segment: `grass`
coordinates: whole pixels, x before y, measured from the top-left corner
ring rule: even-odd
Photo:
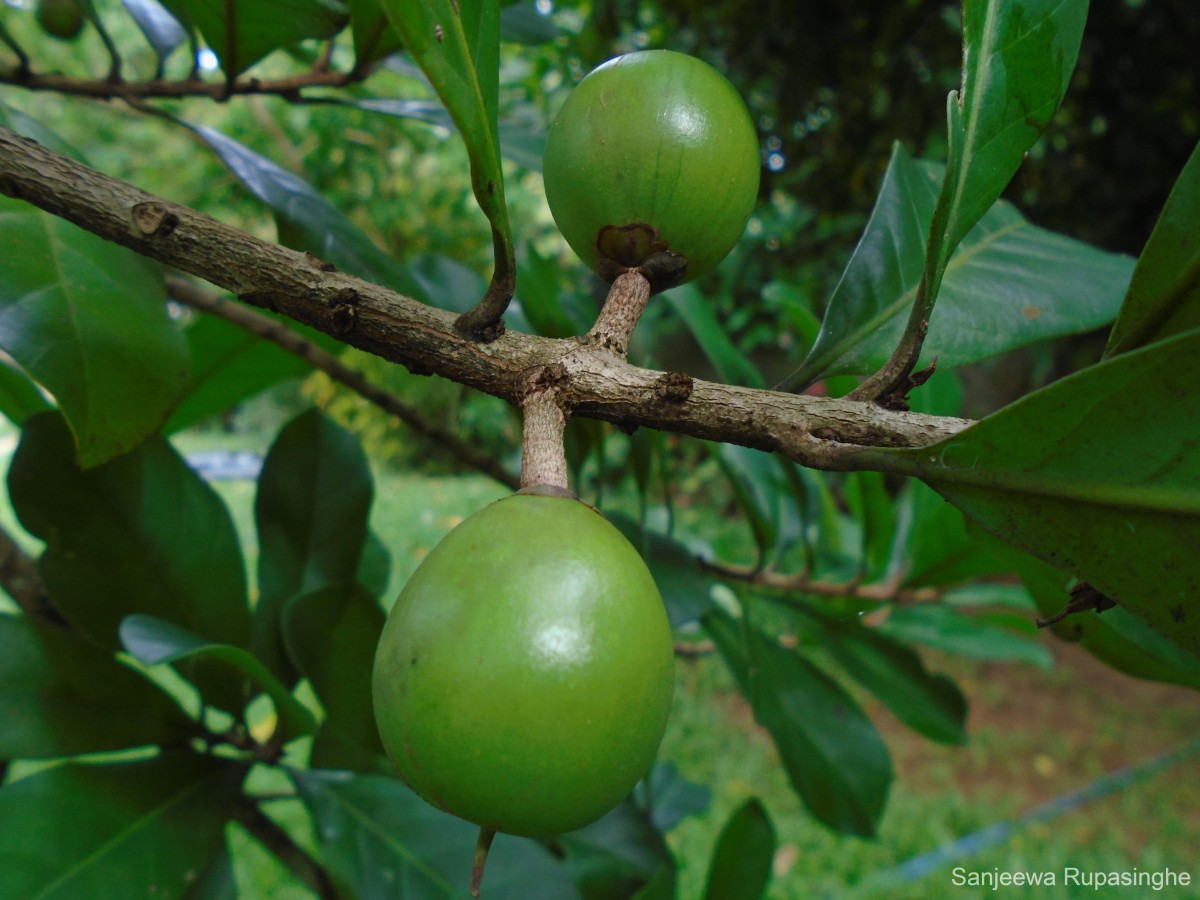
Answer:
[[[1134,764],[1195,739],[1200,732],[1200,704],[1192,691],[1127,679],[1067,644],[1054,644],[1058,667],[1050,674],[1026,666],[987,664],[928,653],[929,666],[953,675],[971,700],[970,743],[959,748],[936,745],[906,730],[868,697],[864,702],[891,748],[897,774],[877,841],[837,837],[812,819],[791,789],[769,737],[758,725],[719,659],[712,656],[679,660],[673,713],[661,753],[688,778],[712,788],[710,809],[679,824],[667,838],[680,866],[679,900],[702,897],[711,853],[726,819],[749,797],[759,797],[774,821],[778,844],[769,898],[820,897],[902,898],[995,896],[990,887],[958,887],[951,880],[955,865],[972,872],[1056,871],[1070,865],[1084,871],[1185,870],[1200,882],[1200,753],[1058,818],[1018,828],[1010,837],[969,857],[936,865],[923,879],[910,883],[872,881],[900,864],[1031,809],[1125,765]],[[486,479],[471,477],[432,478],[378,470],[372,526],[392,552],[390,599],[439,538],[465,516],[506,492]],[[273,900],[312,897],[310,892],[238,826],[229,827],[240,895]],[[252,571],[255,554],[252,482],[229,481],[214,485],[229,505]],[[266,453],[265,441],[246,437],[189,435],[176,442],[184,452],[218,447]],[[1095,889],[1004,887],[1004,897],[1094,896]],[[297,802],[287,800],[271,810],[303,838],[304,815]],[[1163,897],[1200,897],[1200,886],[1163,891]],[[3,504],[0,520],[12,528],[12,512]],[[714,542],[728,545],[736,536],[714,533]],[[1133,897],[1151,889],[1123,888]]]

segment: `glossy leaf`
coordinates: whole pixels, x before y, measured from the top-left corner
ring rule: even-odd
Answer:
[[[1061,639],[1078,644],[1111,667],[1133,677],[1166,682],[1200,689],[1200,660],[1176,646],[1120,605],[1102,612],[1093,611],[1070,615],[1048,628]],[[1061,613],[1069,598],[1070,577],[1029,556],[1019,569],[1042,617],[1047,618]]]
[[[417,4],[406,0],[380,0],[399,33],[409,54],[421,67],[463,137],[470,161],[471,179],[475,199],[491,224],[495,254],[494,286],[515,278],[515,250],[505,200],[498,127],[499,63],[499,4],[485,0],[429,0]]]
[[[1174,186],[1151,235],[1139,258],[1127,296],[1111,332],[1105,354],[1111,356],[1200,327],[1200,144],[1198,144]]]
[[[662,595],[672,628],[696,621],[712,607],[712,590],[719,582],[702,569],[696,555],[685,546],[672,538],[642,527],[636,521],[615,513],[610,519],[642,555]]]
[[[935,356],[943,368],[966,364],[1047,338],[1087,331],[1109,322],[1116,315],[1133,269],[1133,261],[1029,224],[1010,203],[997,202],[961,242],[949,260],[922,354],[926,363]],[[945,170],[942,165],[913,159],[900,145],[896,145],[867,227],[829,303],[817,342],[791,382],[805,385],[820,376],[844,373],[866,374],[882,366],[898,342],[922,279],[926,243]]]
[[[965,743],[966,699],[952,679],[927,670],[920,656],[905,644],[862,624],[857,618],[836,620],[805,606],[790,604],[787,611],[849,675],[883,702],[900,721],[932,740],[947,743]]]
[[[341,894],[364,900],[392,900],[403,885],[405,899],[456,898],[466,896],[478,827],[428,806],[396,778],[315,771],[292,771],[292,779],[314,819],[326,867]],[[536,841],[499,834],[491,847],[482,890],[491,900],[569,900],[580,897],[564,866]]]
[[[0,347],[55,398],[75,437],[81,463],[94,466],[131,449],[162,425],[186,382],[188,370],[187,346],[179,329],[167,314],[165,290],[158,270],[140,256],[21,201],[0,196],[0,243],[5,249],[0,258]]]
[[[780,462],[771,454],[731,444],[721,444],[715,450],[715,457],[730,485],[738,504],[749,524],[759,551],[759,562],[762,566],[773,560],[783,545],[796,537],[796,523]]]
[[[299,177],[226,135],[207,126],[190,126],[214,151],[251,192],[274,212],[281,225],[286,225],[290,239],[285,242],[294,248],[310,252],[341,270],[426,302],[431,300],[402,265],[382,250],[364,233],[309,184]]]
[[[0,412],[13,423],[19,425],[32,415],[48,411],[53,408],[35,384],[22,372],[7,362],[0,360]]]
[[[936,297],[943,272],[956,246],[996,201],[1061,103],[1076,63],[1088,10],[1088,0],[963,0],[963,84],[948,97],[948,165],[933,220],[925,270],[927,289]]]
[[[1031,618],[1025,617],[1028,633],[1024,636],[992,622],[986,617],[965,615],[949,605],[926,603],[893,608],[879,628],[883,633],[903,642],[920,644],[939,650],[984,660],[1024,662],[1048,671],[1053,668],[1053,658],[1045,643],[1037,638]]]
[[[919,481],[909,480],[896,502],[897,521],[890,553],[889,574],[905,588],[942,587],[1012,572],[1012,562],[1006,555],[998,555],[978,539],[977,529],[969,529],[962,513],[931,488]]]
[[[226,821],[235,815],[245,764],[178,751],[145,760],[100,765],[68,764],[51,768],[7,784],[0,791],[0,860],[4,861],[3,891],[5,897],[50,900],[126,900],[131,897],[180,896],[223,846]]]
[[[584,897],[635,897],[652,882],[665,867],[673,877],[675,867],[671,853],[661,832],[648,819],[646,812],[631,795],[598,820],[583,828],[558,837],[554,841],[555,849],[562,853],[574,881]]]
[[[254,651],[275,673],[289,682],[295,677],[281,640],[283,608],[290,599],[331,585],[355,582],[367,537],[367,522],[373,494],[372,476],[364,453],[355,436],[314,409],[293,419],[279,434],[265,459],[258,483],[255,512],[259,543],[259,594],[254,613]]]
[[[279,737],[290,738],[316,731],[316,722],[311,712],[291,694],[259,660],[243,648],[211,642],[163,620],[144,615],[132,615],[123,620],[120,629],[121,641],[126,650],[141,663],[148,666],[190,660],[202,660],[216,666],[227,667],[239,681],[244,677],[271,697],[279,722]]]
[[[187,32],[176,18],[157,0],[121,0],[124,6],[136,23],[160,60],[160,64],[173,53],[175,49],[187,40]]]
[[[283,633],[289,657],[300,674],[308,680],[327,713],[312,752],[312,765],[317,768],[390,772],[375,722],[372,700],[372,669],[376,649],[386,616],[374,598],[355,584],[332,585],[294,597],[284,608]]]
[[[7,479],[14,509],[26,530],[47,542],[39,568],[57,608],[78,628],[108,647],[118,647],[117,628],[123,617],[144,612],[170,620],[216,641],[238,644],[249,642],[250,622],[240,544],[227,508],[210,486],[202,480],[164,439],[147,440],[131,453],[86,471],[77,467],[69,434],[59,415],[46,412],[27,421]]]
[[[399,33],[393,28],[380,0],[349,0],[351,15],[351,28],[355,53],[356,65],[361,66],[383,58],[401,49],[403,45]]]
[[[964,238],[948,264],[922,356],[926,365],[935,355],[943,367],[959,366],[1038,341],[1094,329],[1115,317],[1133,270],[1133,260],[1030,225],[1010,203],[1000,202]],[[874,211],[829,304],[815,345],[793,381],[807,384],[822,374],[868,373],[881,366],[898,342],[922,276],[925,245],[944,168],[940,164],[915,160],[898,143],[893,152]]]
[[[771,733],[793,787],[815,817],[839,833],[870,837],[876,833],[892,777],[890,754],[870,720],[841,687],[797,652],[785,649],[751,625],[740,623],[716,610],[705,617],[704,625],[753,707],[756,720]]]
[[[748,387],[763,388],[765,384],[762,376],[747,357],[737,349],[730,339],[725,325],[718,320],[713,311],[711,303],[698,292],[694,286],[684,285],[662,295],[686,326],[724,383],[744,385]]]
[[[648,819],[655,829],[664,834],[672,830],[685,818],[703,813],[710,805],[713,793],[707,786],[687,780],[672,763],[659,761],[654,764],[647,776],[635,786],[631,798],[640,815]]]
[[[320,0],[237,0],[236,4],[209,0],[162,0],[163,4],[178,19],[195,27],[204,37],[210,49],[216,54],[227,77],[233,78],[274,50],[293,46],[307,39],[321,39],[331,37],[345,25],[345,18],[338,5]]]
[[[185,331],[192,363],[190,376],[182,397],[163,429],[168,434],[180,431],[230,409],[238,403],[283,380],[312,372],[311,366],[300,358],[234,324],[214,316],[202,315],[190,324]],[[291,322],[288,327],[307,336],[310,330]]]
[[[1191,602],[1200,592],[1200,569],[1186,564],[1200,543],[1200,397],[1194,386],[1200,378],[1200,330],[1136,350],[1125,353],[1063,379],[995,413],[948,440],[921,450],[880,451],[881,463],[921,478],[995,536],[1076,576],[1123,605],[1181,647],[1200,656],[1200,619]]]
[[[0,758],[49,758],[128,748],[181,740],[193,734],[197,727],[158,686],[69,629],[42,624],[26,617],[0,615],[0,722]]]
[[[777,842],[774,827],[762,803],[756,798],[750,798],[728,820],[722,830],[712,857],[704,896],[705,900],[754,900],[764,895],[772,875],[772,865]]]

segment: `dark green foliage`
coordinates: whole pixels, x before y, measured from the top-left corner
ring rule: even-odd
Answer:
[[[917,649],[1050,667],[1050,636],[1032,621],[1058,614],[1081,583],[1120,605],[1059,620],[1052,630],[1132,676],[1200,686],[1195,547],[1200,544],[1199,355],[1200,120],[1195,105],[1200,15],[1193,4],[965,0],[964,7],[907,0],[882,10],[827,0],[578,0],[544,17],[531,2],[368,0],[176,1],[79,4],[90,24],[71,48],[42,39],[33,14],[12,6],[0,25],[0,70],[7,87],[0,123],[78,159],[59,129],[100,168],[281,242],[330,265],[459,314],[517,284],[507,328],[565,340],[588,330],[603,294],[563,250],[543,208],[538,175],[546,123],[575,80],[615,53],[645,44],[696,53],[727,73],[752,107],[765,160],[760,201],[743,242],[708,278],[655,299],[631,344],[634,363],[745,386],[844,395],[890,356],[919,297],[931,313],[923,360],[941,366],[908,400],[932,415],[990,415],[938,446],[860,452],[861,472],[819,473],[766,451],[575,419],[566,432],[573,486],[607,510],[648,560],[685,652],[719,652],[811,815],[841,835],[876,835],[893,780],[892,758],[868,712],[881,706],[924,738],[952,744],[967,740],[964,694]],[[466,464],[323,380],[284,390],[316,404],[281,427],[257,477],[251,544],[243,549],[228,506],[167,439],[312,372],[310,361],[223,321],[169,306],[163,270],[23,201],[0,196],[0,409],[20,434],[6,484],[20,533],[1,567],[12,603],[0,613],[0,854],[0,894],[25,897],[235,896],[227,827],[238,822],[320,897],[456,896],[464,892],[475,830],[419,801],[389,769],[371,711],[370,670],[386,606],[390,551],[372,531],[373,464],[390,461],[424,473],[462,470]],[[539,841],[499,837],[484,884],[487,897],[666,900],[680,887],[672,830],[711,798],[662,760],[617,808],[584,830]],[[108,85],[111,40],[125,83],[189,78],[200,42],[215,58],[206,93],[331,68],[354,73],[354,84],[275,96],[152,100],[164,116],[137,123],[121,107],[20,90],[23,77],[54,71]],[[514,464],[519,419],[499,398],[346,355],[439,426]],[[765,893],[778,840],[764,801],[748,799],[726,820],[710,860],[695,862],[712,900]],[[290,347],[342,352],[337,339],[273,318]],[[255,777],[274,778],[295,817],[281,828]]]

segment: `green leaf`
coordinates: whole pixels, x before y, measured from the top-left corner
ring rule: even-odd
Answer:
[[[498,126],[499,63],[499,4],[485,0],[427,0],[418,4],[406,0],[380,0],[402,38],[408,52],[425,73],[465,141],[470,163],[472,185],[476,201],[491,223],[495,256],[492,285],[510,284],[516,273],[515,250],[505,201]]]
[[[284,242],[294,249],[307,251],[345,272],[395,290],[427,303],[433,300],[403,265],[382,250],[360,229],[304,180],[235,140],[208,126],[188,126],[207,143],[233,173],[257,198],[271,209],[287,238]]]
[[[723,382],[757,388],[765,387],[764,379],[749,359],[737,349],[730,339],[726,327],[716,318],[710,302],[693,286],[686,285],[667,292],[662,295],[686,326]]]
[[[25,617],[0,615],[0,720],[5,723],[0,732],[0,758],[51,758],[179,741],[193,734],[197,727],[158,686],[68,629],[42,624]]]
[[[28,418],[40,412],[45,412],[53,409],[34,383],[22,372],[7,362],[0,359],[0,412],[15,424],[20,425]]]
[[[950,93],[948,100],[948,165],[933,220],[925,269],[928,292],[937,297],[943,272],[956,246],[996,201],[1061,103],[1076,63],[1088,9],[1088,0],[963,0],[963,81],[960,91]]]
[[[729,819],[722,830],[711,860],[704,900],[756,900],[764,895],[772,874],[772,864],[777,842],[774,827],[765,809],[757,798],[750,798]]]
[[[186,30],[161,4],[158,0],[122,0],[122,4],[150,44],[158,58],[160,67],[174,51],[187,40]]]
[[[767,565],[800,537],[802,532],[802,521],[793,497],[785,463],[772,454],[731,444],[720,444],[715,451],[715,457],[732,488],[737,502],[750,524],[759,552],[759,565]]]
[[[1124,303],[1111,332],[1105,354],[1111,356],[1196,328],[1200,326],[1200,144],[1198,144],[1175,184],[1150,237],[1140,256]]]
[[[0,258],[0,347],[55,398],[77,441],[80,461],[86,466],[96,465],[131,449],[161,426],[185,385],[188,370],[187,343],[167,312],[165,292],[159,270],[140,256],[21,201],[0,196],[0,243],[5,249]]]
[[[5,897],[47,900],[125,900],[132,897],[179,897],[223,846],[226,821],[235,814],[246,765],[179,751],[140,761],[99,765],[71,764],[57,766],[7,784],[0,791],[0,859],[3,863]]]
[[[978,529],[969,529],[961,512],[928,486],[919,481],[909,480],[896,504],[897,525],[893,538],[889,575],[900,580],[901,586],[906,588],[943,587],[1012,571],[1012,562],[1006,555],[998,555],[979,540]]]
[[[633,520],[620,514],[613,514],[609,519],[641,553],[660,591],[672,627],[676,628],[700,618],[713,606],[712,590],[719,582],[702,569],[695,554],[678,541],[643,527]]]
[[[880,632],[907,643],[917,643],[939,650],[985,660],[1024,662],[1048,671],[1054,667],[1053,657],[1045,645],[1031,639],[1033,630],[1032,621],[1025,619],[1030,635],[1026,637],[993,623],[988,617],[965,615],[949,605],[925,603],[903,607],[893,607],[880,627]]]
[[[1133,677],[1166,682],[1200,689],[1200,662],[1123,608],[1119,606],[1101,612],[1089,612],[1070,615],[1050,627],[1056,636],[1079,645],[1111,667]],[[1070,577],[1031,557],[1025,556],[1019,568],[1023,579],[1034,599],[1042,617],[1051,617],[1061,612],[1068,602]]]
[[[259,594],[254,613],[254,651],[275,673],[289,682],[295,678],[281,639],[283,607],[292,598],[330,585],[355,582],[367,537],[367,526],[373,491],[371,471],[356,437],[314,409],[296,417],[281,431],[265,459],[258,483],[255,512],[259,543]]]
[[[357,575],[357,582],[368,591],[372,597],[382,598],[389,586],[392,562],[390,551],[384,541],[373,529],[368,532]]]
[[[351,15],[351,28],[355,53],[356,66],[361,66],[390,55],[401,49],[403,45],[398,32],[393,28],[380,0],[349,0]]]
[[[363,589],[355,584],[332,585],[293,598],[284,608],[283,633],[289,656],[302,676],[308,679],[327,714],[313,748],[312,765],[317,768],[391,772],[376,727],[372,702],[372,670],[376,647],[386,618],[379,604]]]
[[[339,891],[362,900],[393,900],[399,884],[404,886],[406,900],[465,897],[479,828],[427,805],[396,778],[315,771],[290,773],[304,802],[313,816],[326,867]],[[492,845],[482,889],[491,900],[569,900],[580,897],[564,866],[536,841],[500,834]]]
[[[1030,225],[1010,203],[997,202],[961,242],[946,266],[936,311],[931,320],[921,359],[937,357],[943,369],[966,364],[1041,340],[1090,330],[1109,322],[1116,315],[1134,267],[1129,257],[1106,253],[1076,240]],[[789,382],[805,384],[824,374],[866,374],[881,367],[899,341],[922,278],[926,244],[945,168],[939,164],[915,160],[897,143],[867,227],[829,303],[817,340],[804,363]]]
[[[1084,580],[1121,604],[1184,649],[1200,656],[1200,616],[1193,608],[1193,599],[1200,594],[1200,568],[1185,564],[1200,544],[1200,393],[1194,388],[1200,377],[1200,330],[1111,358],[1031,394],[939,444],[915,450],[867,452],[882,465],[923,479],[994,536]]]
[[[346,18],[340,5],[322,0],[239,0],[235,2],[207,0],[160,0],[179,20],[197,28],[220,61],[222,70],[232,79],[274,50],[292,47],[307,39],[322,39],[332,37],[345,26]]]
[[[499,33],[502,41],[534,46],[554,41],[560,35],[560,29],[549,15],[541,12],[536,0],[522,0],[500,10]]]
[[[756,720],[771,733],[792,785],[814,816],[839,833],[870,837],[876,834],[892,777],[891,759],[878,731],[852,698],[834,681],[797,653],[783,648],[752,625],[737,622],[716,609],[704,618],[704,625],[754,709]]]
[[[179,403],[163,429],[168,434],[180,431],[230,409],[238,403],[283,380],[304,375],[312,371],[311,365],[302,359],[236,325],[215,316],[201,314],[185,331],[192,362],[190,378]],[[295,323],[287,326],[279,319],[280,326],[310,339],[316,333]]]
[[[148,615],[133,615],[124,619],[119,630],[124,648],[141,663],[149,666],[188,660],[202,660],[214,666],[227,668],[238,681],[244,677],[270,696],[275,707],[279,727],[276,735],[285,739],[315,732],[317,725],[313,716],[259,660],[243,648],[208,641],[173,624]]]
[[[575,883],[584,897],[637,897],[666,868],[674,883],[675,864],[662,833],[650,819],[645,809],[630,795],[601,818],[585,827],[557,837],[554,842],[556,850],[561,851]]]
[[[146,613],[168,619],[214,640],[237,644],[249,643],[250,623],[241,550],[230,515],[223,502],[164,439],[147,440],[131,453],[84,472],[76,464],[70,435],[58,414],[44,413],[27,420],[7,478],[11,502],[24,528],[47,543],[39,568],[56,607],[79,629],[109,647],[118,647],[117,627],[131,613]]]
[[[706,786],[692,782],[683,777],[671,762],[656,762],[646,777],[636,785],[631,795],[639,814],[646,819],[662,834],[669,832],[685,818],[702,813],[709,808],[712,798],[712,791]]]
[[[908,646],[874,629],[863,626],[858,619],[835,620],[801,604],[790,604],[786,610],[809,632],[816,636],[822,649],[841,665],[845,672],[882,701],[900,721],[932,740],[944,743],[963,743],[966,739],[965,725],[967,710],[967,700],[951,678],[927,670],[920,656]]]

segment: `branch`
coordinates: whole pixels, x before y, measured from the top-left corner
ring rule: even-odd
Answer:
[[[866,448],[924,446],[949,437],[971,424],[967,420],[883,409],[849,399],[816,397],[719,384],[641,368],[581,339],[551,339],[508,331],[490,344],[469,340],[454,327],[455,315],[338,271],[311,256],[258,239],[194,210],[170,202],[91,169],[0,126],[0,193],[21,199],[140,254],[215,284],[247,303],[277,312],[417,372],[437,374],[520,406],[524,393],[523,372],[552,365],[562,376],[559,397],[566,413],[610,421],[626,430],[647,427],[779,453],[803,465],[828,470],[889,469],[888,457],[877,453],[858,458]]]
[[[429,420],[419,411],[367,379],[362,373],[348,366],[339,359],[278,321],[178,277],[168,277],[168,286],[171,296],[178,301],[198,310],[217,316],[293,354],[403,422],[414,431],[443,447],[467,465],[514,489],[519,486],[519,481],[490,455],[446,429]]]
[[[6,530],[0,527],[0,585],[26,615],[44,622],[65,627],[67,622],[60,612],[51,603],[48,592],[35,563]]]
[[[289,834],[254,803],[247,803],[239,812],[237,818],[246,829],[267,849],[278,858],[322,900],[336,900],[338,894],[328,874],[320,864],[292,839]]]
[[[276,79],[252,77],[239,79],[232,82],[206,80],[196,77],[169,80],[159,78],[142,81],[122,81],[109,78],[81,78],[52,73],[40,74],[18,67],[0,71],[0,82],[19,86],[27,90],[48,92],[94,99],[121,99],[133,101],[167,98],[205,97],[222,102],[232,95],[273,95],[292,101],[299,99],[307,88],[342,88],[364,79],[368,73],[364,71],[343,72],[319,68]]]

